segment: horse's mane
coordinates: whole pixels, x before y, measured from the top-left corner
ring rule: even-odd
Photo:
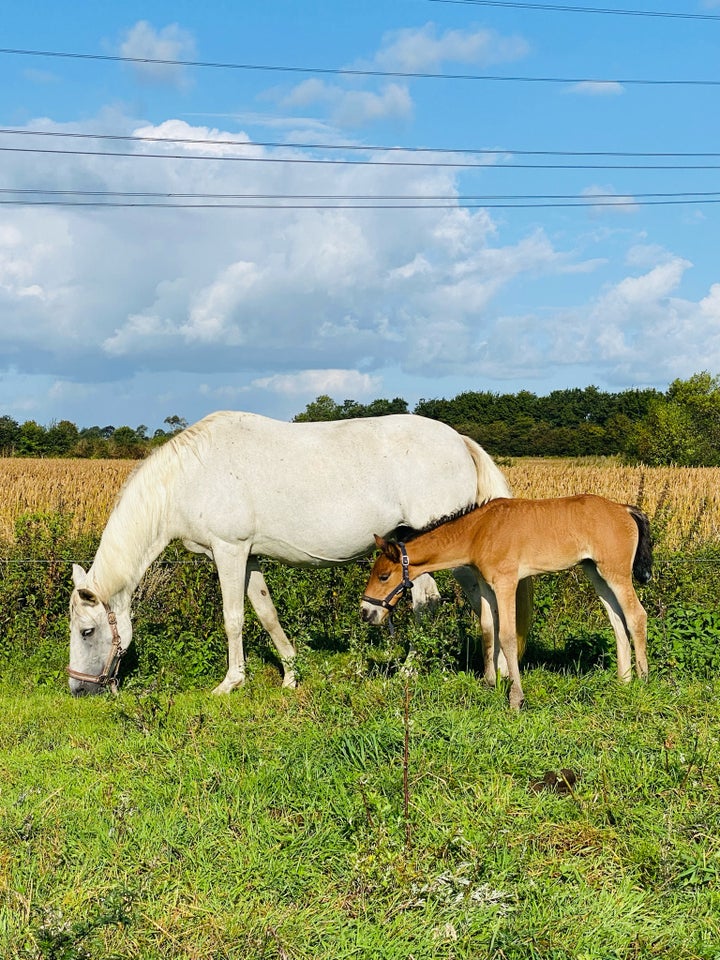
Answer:
[[[145,568],[147,547],[163,534],[168,524],[168,505],[175,481],[182,472],[184,462],[190,457],[203,458],[207,445],[212,443],[212,425],[224,415],[218,411],[184,430],[159,447],[146,459],[140,462],[130,474],[118,493],[93,564],[94,578],[105,600],[125,585],[137,583]]]
[[[393,539],[407,543],[422,535],[430,532],[447,523],[465,516],[480,508],[484,503],[473,503],[450,514],[432,520],[425,526],[421,529],[418,529],[403,525],[401,525],[395,530]]]

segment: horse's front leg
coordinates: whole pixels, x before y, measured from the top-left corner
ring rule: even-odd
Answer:
[[[411,592],[413,611],[416,621],[420,622],[426,615],[434,613],[441,602],[441,596],[434,577],[430,574],[422,574],[413,581],[413,588]]]
[[[228,668],[224,680],[213,690],[213,694],[225,694],[243,684],[245,677],[245,665],[242,636],[247,565],[249,552],[249,544],[229,544],[222,542],[212,544],[212,553],[217,568],[222,597],[224,622],[228,641]]]
[[[484,679],[488,685],[495,686],[498,673],[502,676],[507,676],[507,666],[505,658],[499,646],[497,628],[497,614],[495,598],[493,592],[474,568],[467,566],[453,568],[453,574],[460,585],[480,623],[484,664]]]
[[[283,673],[283,687],[292,688],[296,687],[297,683],[294,667],[294,663],[296,656],[296,649],[287,637],[280,623],[264,577],[258,562],[255,558],[251,557],[248,562],[246,585],[246,593],[262,625],[270,636],[280,659]]]

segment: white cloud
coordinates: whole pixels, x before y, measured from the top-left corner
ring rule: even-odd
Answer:
[[[565,92],[594,97],[611,96],[618,96],[625,92],[622,84],[616,81],[582,81],[567,87]]]
[[[349,89],[343,86],[316,80],[308,80],[297,86],[289,93],[281,96],[281,105],[285,108],[290,109],[318,104],[328,108],[330,123],[340,127],[354,127],[389,119],[407,119],[412,113],[412,100],[406,85],[399,83],[386,83],[377,91]]]
[[[463,30],[447,30],[440,33],[434,23],[427,23],[419,28],[407,28],[389,32],[384,35],[381,46],[373,61],[376,66],[383,69],[404,72],[422,72],[437,71],[442,64],[451,63],[486,65],[517,60],[527,55],[529,47],[525,40],[518,36],[504,36],[491,29]]]
[[[193,35],[176,24],[171,24],[158,30],[145,20],[141,20],[127,31],[120,45],[121,56],[141,60],[170,61],[189,60],[195,58],[195,45]],[[159,84],[167,84],[181,87],[187,85],[188,79],[186,68],[179,64],[135,62],[131,66],[133,71],[141,81]]]
[[[618,193],[613,186],[592,185],[582,190],[580,195],[595,201],[596,205],[591,208],[594,215],[606,214],[612,212],[617,214],[626,215],[636,213],[640,208],[635,198],[630,195]]]
[[[185,413],[182,399],[193,391],[207,404],[251,396],[268,405],[324,393],[341,397],[370,397],[381,388],[377,370],[395,370],[407,377],[518,377],[523,382],[574,363],[593,371],[587,379],[656,383],[720,365],[720,284],[709,285],[695,302],[679,296],[690,261],[629,231],[596,230],[583,237],[590,256],[559,246],[546,229],[519,228],[511,240],[486,210],[448,209],[207,210],[8,208],[0,229],[0,353],[27,389],[12,402],[20,409],[37,381],[53,407],[88,404],[82,423],[96,422],[103,397],[122,405],[161,395],[167,411]],[[240,189],[236,164],[94,158],[7,158],[6,185],[22,186],[35,177],[50,189],[78,183],[100,189],[172,192],[450,195],[458,190],[457,172],[447,168],[364,166],[332,167],[305,165],[261,164],[243,166]],[[170,120],[159,126],[127,124],[149,135],[241,140],[244,136]],[[575,305],[536,311],[537,302],[547,302],[548,279],[562,275],[578,287]],[[579,280],[602,268],[606,286],[593,297]],[[627,274],[612,281],[611,265],[624,269]],[[102,413],[106,423],[130,416]],[[151,410],[137,418],[153,422]]]
[[[325,369],[321,370],[306,370],[291,374],[277,374],[269,377],[252,380],[252,387],[275,392],[288,396],[314,396],[325,394],[335,397],[350,398],[356,399],[375,396],[381,382],[379,377],[349,369]]]
[[[517,36],[505,36],[488,29],[439,31],[432,22],[418,28],[408,28],[387,33],[383,38],[378,52],[372,57],[352,64],[354,69],[415,73],[438,71],[446,64],[486,65],[516,60],[526,55],[529,49],[525,40]],[[413,102],[407,83],[383,81],[378,89],[367,89],[374,81],[369,77],[353,77],[334,84],[317,78],[305,80],[286,93],[276,95],[284,108],[321,106],[329,110],[329,120],[338,127],[349,128],[383,120],[410,118],[413,112]],[[362,90],[357,84],[366,84]]]

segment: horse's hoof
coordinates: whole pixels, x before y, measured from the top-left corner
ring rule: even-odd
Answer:
[[[212,694],[216,696],[224,695],[229,693],[236,688],[243,685],[245,677],[244,676],[234,680],[228,679],[227,677],[218,685],[212,690]]]

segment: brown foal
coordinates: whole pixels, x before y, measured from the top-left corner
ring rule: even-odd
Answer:
[[[538,574],[559,571],[580,564],[591,581],[609,617],[616,638],[619,679],[627,683],[632,676],[631,643],[634,648],[637,674],[646,679],[648,670],[646,651],[647,617],[633,586],[632,577],[645,584],[651,577],[652,552],[648,518],[637,507],[621,504],[591,494],[536,500],[498,498],[398,543],[375,537],[380,552],[374,564],[361,604],[361,615],[367,622],[379,624],[390,614],[403,593],[421,573],[464,566],[472,569],[493,623],[481,625],[491,638],[491,644],[484,642],[486,679],[494,684],[500,650],[504,654],[511,682],[510,705],[517,710],[523,702],[516,628],[516,596],[519,581]]]

